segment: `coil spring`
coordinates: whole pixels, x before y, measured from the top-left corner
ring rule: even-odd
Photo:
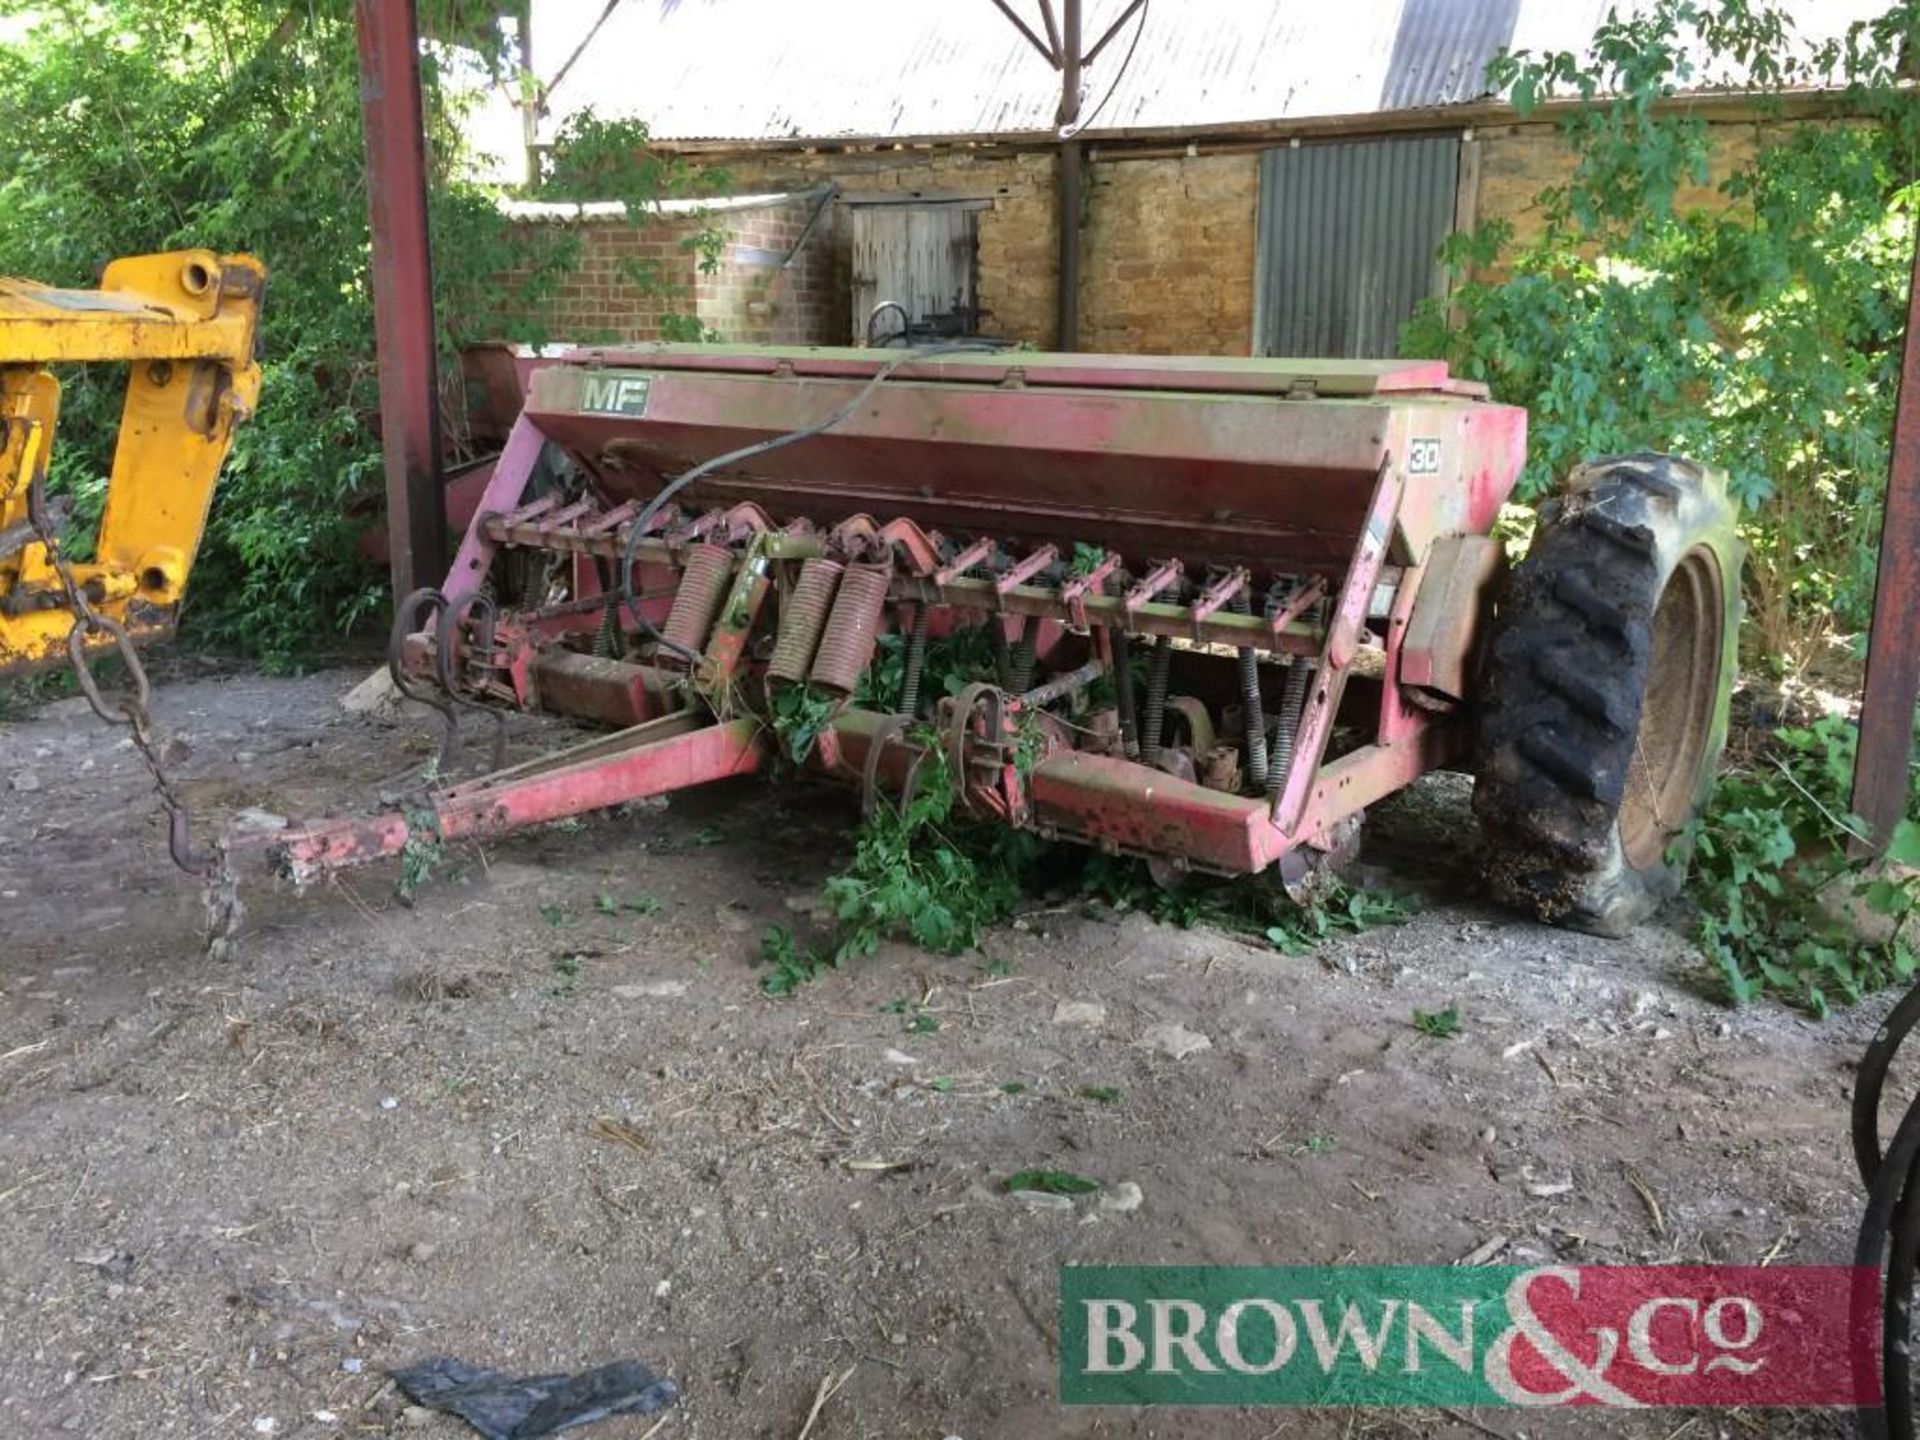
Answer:
[[[733,555],[725,547],[708,544],[694,546],[688,554],[668,617],[660,633],[671,649],[702,650],[721,612],[732,579]]]
[[[1172,653],[1170,637],[1162,636],[1157,639],[1152,653],[1142,717],[1142,731],[1140,739],[1140,762],[1149,765],[1156,765],[1161,754]]]
[[[620,626],[620,601],[617,594],[609,599],[603,610],[602,618],[592,644],[592,654],[599,658],[620,658],[623,652],[622,636]]]
[[[1269,774],[1269,758],[1266,740],[1266,725],[1263,713],[1257,652],[1251,646],[1241,646],[1236,653],[1242,697],[1246,751],[1246,779],[1248,787],[1257,792],[1267,786]],[[1250,614],[1250,601],[1243,588],[1234,595],[1230,608],[1237,614]]]
[[[836,591],[845,567],[840,561],[818,556],[805,560],[797,581],[782,610],[780,627],[768,668],[768,677],[797,685],[806,679],[828,619]]]
[[[872,658],[891,580],[891,567],[882,565],[851,565],[843,575],[811,669],[811,680],[818,686],[851,694]]]
[[[1284,787],[1294,759],[1297,733],[1313,668],[1312,663],[1302,656],[1295,656],[1290,664],[1281,697],[1280,710],[1274,732],[1266,783],[1267,795],[1277,797]]]
[[[1021,694],[1030,688],[1035,664],[1040,618],[1030,615],[1024,621],[1020,637],[1013,647],[1009,658],[1007,682],[1003,688],[1014,694]]]
[[[927,647],[931,607],[923,602],[917,607],[904,664],[901,696],[897,711],[900,716],[910,719],[917,715]]]

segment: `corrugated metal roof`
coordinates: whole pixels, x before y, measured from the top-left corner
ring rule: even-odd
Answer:
[[[1051,130],[1058,98],[1058,76],[987,0],[621,0],[556,90],[544,132],[589,105],[603,117],[642,117],[660,139],[790,140],[1046,133]],[[1503,47],[1583,51],[1608,8],[1636,9],[1630,0],[1151,0],[1143,21],[1133,20],[1085,73],[1087,133],[1310,118],[1447,105],[1482,96],[1484,64]],[[552,75],[592,27],[606,0],[533,0],[534,69]],[[1882,10],[1884,0],[1786,0],[1802,36],[1822,39]],[[1085,0],[1084,31],[1089,44],[1125,9],[1126,0]],[[1037,0],[1009,0],[1040,31]],[[1135,23],[1145,27],[1127,63]]]

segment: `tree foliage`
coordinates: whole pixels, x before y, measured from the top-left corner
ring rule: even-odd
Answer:
[[[185,617],[200,641],[235,644],[273,664],[298,664],[321,639],[373,618],[384,602],[384,579],[355,558],[355,538],[377,513],[382,488],[369,278],[369,244],[353,8],[349,0],[65,0],[0,0],[0,127],[9,155],[0,175],[0,271],[64,285],[93,285],[103,264],[118,256],[191,246],[257,254],[270,268],[261,344],[264,379],[258,415],[239,431],[215,501]],[[441,67],[453,51],[433,46],[421,65],[430,154],[430,207],[442,354],[465,338],[541,341],[540,305],[577,261],[578,239],[564,227],[511,225],[489,192],[464,177],[457,88]],[[66,388],[54,483],[74,496],[77,541],[84,545],[103,501],[122,378],[116,366],[63,371]],[[465,23],[450,2],[421,6],[426,33],[497,44],[489,27]],[[674,178],[635,155],[614,198],[645,201]]]
[[[1746,514],[1750,611],[1769,659],[1801,659],[1835,625],[1857,631],[1868,613],[1920,169],[1920,101],[1897,67],[1920,50],[1920,6],[1909,0],[1821,47],[1801,42],[1781,9],[1751,0],[1657,0],[1641,14],[1607,19],[1587,56],[1517,52],[1494,61],[1489,79],[1525,115],[1552,97],[1574,100],[1559,122],[1572,172],[1536,197],[1537,228],[1523,237],[1502,222],[1450,241],[1444,258],[1470,277],[1445,301],[1427,305],[1402,338],[1407,352],[1439,354],[1530,412],[1530,446],[1519,498],[1536,499],[1581,458],[1653,447],[1724,467]],[[1729,61],[1751,78],[1757,117],[1750,127],[1717,126],[1671,100]],[[1818,115],[1788,105],[1792,90],[1837,91]]]

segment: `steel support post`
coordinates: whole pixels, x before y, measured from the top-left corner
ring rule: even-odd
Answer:
[[[427,206],[424,122],[418,66],[419,40],[414,0],[355,0],[371,246],[371,274],[392,577],[396,596],[439,580],[445,570],[447,539],[441,466],[435,330]]]
[[[1917,244],[1891,450],[1852,799],[1852,811],[1866,822],[1873,850],[1883,847],[1905,812],[1916,700],[1920,700],[1920,244]]]

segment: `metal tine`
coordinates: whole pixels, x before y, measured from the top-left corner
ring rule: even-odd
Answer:
[[[1022,585],[1058,560],[1059,555],[1058,548],[1051,544],[1046,544],[1008,567],[996,577],[995,584],[996,593],[1003,596],[1017,586]]]
[[[639,508],[638,502],[629,500],[600,516],[588,524],[580,527],[580,533],[585,536],[597,536],[611,530],[617,530],[632,518]]]
[[[508,526],[523,524],[544,514],[558,503],[556,496],[546,495],[519,507],[500,517],[501,523]]]
[[[950,562],[935,572],[934,579],[936,585],[945,586],[969,570],[983,563],[996,553],[996,542],[989,537],[981,537],[966,547]]]

